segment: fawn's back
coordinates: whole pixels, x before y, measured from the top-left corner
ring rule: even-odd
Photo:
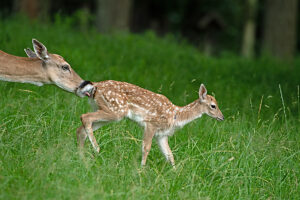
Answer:
[[[94,97],[95,102],[99,107],[97,108],[104,110],[108,110],[117,114],[120,118],[127,117],[133,120],[139,122],[142,126],[146,122],[163,124],[167,125],[171,123],[173,118],[174,112],[177,108],[174,104],[172,104],[168,98],[164,96],[150,91],[129,83],[110,80],[96,83],[94,85],[96,89]]]

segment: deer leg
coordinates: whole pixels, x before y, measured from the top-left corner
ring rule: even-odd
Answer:
[[[77,134],[77,141],[79,148],[83,148],[84,147],[84,143],[86,139],[87,135],[85,131],[84,126],[80,126],[77,130],[76,132]]]
[[[106,112],[102,110],[98,110],[98,111],[90,113],[84,114],[81,116],[81,120],[85,131],[89,139],[92,144],[93,148],[98,152],[100,151],[100,149],[95,138],[93,134],[93,125],[94,123],[94,128],[98,128],[102,127],[97,124],[99,124],[117,120],[120,118],[119,116],[111,112]],[[86,137],[87,136],[83,136],[82,130],[79,135],[80,135],[80,139],[79,145],[82,145],[82,142],[83,144]]]
[[[149,126],[146,125],[144,135],[142,147],[142,159],[141,164],[143,167],[146,163],[147,157],[150,151],[152,143],[152,140],[155,133],[155,129],[153,127]]]
[[[85,141],[87,137],[87,134],[85,130],[84,126],[80,126],[77,130],[77,140],[79,148],[83,148],[84,146]],[[105,124],[107,123],[101,122],[95,122],[97,123],[93,123],[92,126],[93,131],[95,131],[100,128]]]
[[[170,162],[173,167],[175,167],[175,163],[173,155],[168,143],[168,137],[166,136],[162,137],[159,137],[157,138],[158,144],[162,153],[163,153],[166,158],[166,160]]]

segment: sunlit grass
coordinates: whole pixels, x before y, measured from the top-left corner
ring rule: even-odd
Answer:
[[[153,91],[162,93],[177,105],[184,105],[196,99],[200,83],[204,83],[210,94],[214,94],[226,119],[223,123],[205,116],[178,131],[169,139],[176,163],[176,171],[167,163],[154,142],[145,168],[140,168],[142,130],[139,126],[128,120],[108,125],[97,131],[95,135],[101,149],[99,154],[94,153],[88,141],[86,143],[84,157],[80,157],[76,144],[76,130],[80,125],[80,115],[90,110],[86,99],[81,99],[54,86],[37,87],[27,84],[0,82],[0,199],[166,199],[299,199],[300,156],[299,129],[299,80],[300,64],[298,59],[289,63],[278,63],[267,58],[261,58],[255,61],[247,60],[228,55],[217,58],[207,58],[195,49],[185,44],[178,44],[170,37],[159,40],[152,32],[141,35],[123,34],[101,35],[92,30],[80,33],[62,23],[51,25],[43,25],[15,19],[0,22],[0,49],[19,56],[25,56],[23,49],[31,46],[31,38],[37,38],[46,45],[49,51],[61,54],[84,79],[95,81],[111,79],[130,82]]]

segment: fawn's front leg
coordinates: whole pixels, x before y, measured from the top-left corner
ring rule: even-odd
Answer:
[[[156,130],[153,126],[149,125],[146,125],[144,135],[142,147],[142,159],[141,164],[143,167],[146,163],[147,157],[150,151],[152,143],[152,140]]]
[[[85,130],[83,125],[79,127],[76,132],[77,136],[77,142],[80,149],[82,149],[84,147],[84,143],[86,139],[87,135],[86,131]]]
[[[113,113],[108,111],[98,110],[98,111],[81,115],[81,119],[84,129],[82,128],[80,127],[77,131],[77,137],[79,140],[79,146],[82,146],[83,148],[85,138],[87,137],[84,134],[83,130],[85,130],[86,133],[89,139],[92,144],[93,148],[98,152],[100,151],[100,149],[93,134],[93,123],[101,122],[105,123],[106,122],[114,121],[119,119],[119,116]]]
[[[84,146],[85,141],[87,137],[87,134],[83,125],[78,128],[76,134],[77,132],[77,142],[80,149],[82,149]],[[100,128],[107,123],[105,122],[96,122],[98,123],[93,123],[92,126],[93,131],[95,131]]]
[[[173,167],[175,168],[175,163],[173,155],[168,143],[168,137],[166,136],[162,136],[164,137],[159,137],[157,138],[158,144],[160,148],[162,153],[163,153],[166,158],[166,160],[170,162]]]

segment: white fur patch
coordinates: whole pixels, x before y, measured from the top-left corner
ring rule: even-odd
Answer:
[[[139,125],[144,126],[145,126],[145,123],[143,117],[140,115],[135,114],[135,113],[130,110],[129,109],[127,116],[128,118],[138,123]]]
[[[0,77],[0,80],[10,82],[24,83],[28,83],[39,86],[43,86],[43,83],[39,82],[27,81],[22,81],[12,80],[8,78]]]
[[[155,137],[159,137],[158,138],[160,137],[171,136],[174,134],[176,128],[174,127],[171,128],[166,130],[160,131],[155,133]]]
[[[77,95],[81,97],[82,97],[86,96],[86,92],[88,92],[88,93],[92,91],[94,87],[93,85],[89,84],[86,85],[82,88],[78,88],[76,92]]]
[[[195,119],[202,117],[202,114],[199,115],[194,118],[189,119],[181,121],[177,121],[175,125],[181,128],[187,124]]]

